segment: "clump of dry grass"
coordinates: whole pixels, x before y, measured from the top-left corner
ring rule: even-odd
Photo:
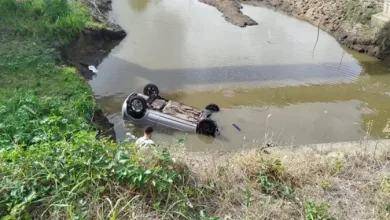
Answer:
[[[282,160],[290,173],[295,179],[300,181],[297,193],[301,200],[313,200],[330,204],[333,215],[340,219],[374,219],[389,218],[388,208],[386,209],[389,203],[388,195],[383,192],[383,182],[389,175],[389,156],[388,142],[379,147],[376,142],[356,144],[348,149],[342,149],[337,152],[332,152],[324,154],[318,153],[317,149],[310,149],[297,154],[285,156]],[[279,155],[288,153],[281,151]]]
[[[388,178],[390,174],[390,151],[388,142],[381,142],[380,146],[375,142],[362,142],[353,145],[345,144],[345,149],[341,146],[336,146],[323,153],[314,147],[305,150],[275,149],[268,154],[261,150],[257,149],[242,153],[227,153],[223,155],[213,155],[196,157],[186,156],[187,163],[195,165],[198,159],[198,165],[194,171],[198,184],[207,184],[212,185],[214,190],[207,203],[208,213],[224,218],[239,219],[255,217],[255,219],[264,218],[278,219],[307,218],[305,207],[306,201],[314,201],[320,204],[329,204],[328,215],[340,219],[388,219],[390,207],[390,182]],[[267,193],[259,180],[259,175],[265,175],[271,183],[292,188],[291,196],[281,196],[273,192]]]
[[[195,174],[198,178],[198,184],[208,184],[213,186],[214,190],[210,200],[208,200],[209,213],[214,216],[218,216],[229,219],[264,219],[268,218],[275,219],[289,219],[302,216],[301,210],[294,198],[284,198],[279,196],[273,192],[265,193],[259,180],[261,174],[267,176],[269,181],[275,183],[280,183],[289,186],[294,185],[293,178],[286,172],[285,168],[278,159],[259,150],[253,150],[243,154],[235,154],[233,153],[215,157],[207,163],[202,163],[201,168],[198,168]]]

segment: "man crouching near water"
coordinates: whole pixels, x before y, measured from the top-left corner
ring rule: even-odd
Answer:
[[[153,131],[153,128],[150,126],[146,126],[144,130],[144,136],[140,138],[137,139],[135,143],[136,146],[142,149],[151,146],[155,146],[155,144],[151,139]]]

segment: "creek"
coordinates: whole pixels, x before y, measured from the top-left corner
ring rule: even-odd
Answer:
[[[160,143],[171,143],[184,136],[186,145],[191,151],[200,151],[208,149],[230,150],[254,147],[265,140],[281,144],[311,144],[329,142],[354,141],[366,138],[388,138],[390,130],[390,64],[350,51],[340,46],[334,38],[308,23],[267,8],[244,6],[243,12],[258,22],[259,25],[242,28],[232,25],[224,20],[216,9],[193,0],[124,0],[113,2],[112,18],[128,32],[127,36],[98,67],[98,74],[89,82],[97,98],[98,103],[115,127],[117,138],[124,139],[127,131],[137,135],[142,134],[142,128],[133,127],[129,129],[123,125],[120,114],[122,103],[127,95],[133,92],[142,92],[143,86],[150,82],[159,85],[161,96],[203,109],[209,103],[217,103],[222,109],[216,117],[221,129],[221,136],[215,139],[200,137],[194,134],[166,131],[156,131],[153,139]],[[233,122],[240,127],[240,131],[233,127]]]

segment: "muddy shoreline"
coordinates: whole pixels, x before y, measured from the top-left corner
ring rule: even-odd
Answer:
[[[364,0],[364,4],[352,5],[348,2],[329,0],[320,0],[316,1],[310,0],[238,0],[198,0],[201,2],[217,8],[223,15],[227,21],[237,26],[244,27],[250,25],[256,25],[253,20],[241,12],[242,4],[246,4],[261,7],[266,7],[280,11],[306,21],[318,27],[332,35],[340,43],[351,49],[362,53],[366,53],[374,57],[382,59],[389,54],[389,39],[388,35],[390,27],[386,27],[381,30],[378,30],[370,26],[370,15],[365,12],[375,13],[381,11],[383,3],[377,0]],[[236,13],[231,13],[231,11],[239,11]]]
[[[225,20],[237,26],[242,27],[255,25],[259,24],[257,22],[248,16],[243,14],[241,10],[242,6],[236,1],[229,1],[207,0],[198,0],[201,2],[209,5],[214,7],[224,15]]]
[[[90,65],[98,66],[106,56],[108,56],[112,49],[118,45],[121,40],[125,38],[127,34],[122,28],[109,18],[109,13],[112,9],[111,6],[112,0],[99,0],[93,1],[86,0],[86,3],[94,20],[98,23],[102,24],[103,28],[98,28],[86,27],[71,43],[60,48],[59,49],[62,61],[68,65],[73,66],[77,69],[82,77],[86,80],[91,80],[94,74],[88,67]],[[109,122],[108,118],[106,117],[101,109],[97,109],[93,114],[92,122],[99,132],[98,135],[102,135],[110,138],[115,141],[116,137],[113,124]]]

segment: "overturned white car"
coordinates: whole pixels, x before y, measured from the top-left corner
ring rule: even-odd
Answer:
[[[157,86],[153,84],[147,84],[144,88],[143,94],[139,93],[132,93],[126,98],[122,106],[122,116],[124,120],[133,122],[137,124],[149,125],[158,129],[160,128],[164,129],[165,128],[187,132],[194,132],[209,136],[215,136],[219,130],[216,121],[212,119],[212,114],[217,112],[221,109],[215,104],[210,104],[206,106],[204,110],[202,110],[174,101],[165,99],[159,96],[159,90]]]

